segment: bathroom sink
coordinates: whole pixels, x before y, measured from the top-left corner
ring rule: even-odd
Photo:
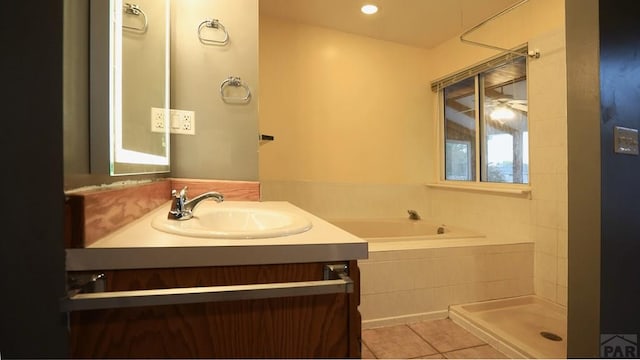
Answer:
[[[208,238],[249,239],[279,237],[305,232],[312,228],[312,223],[304,216],[288,211],[258,206],[261,204],[251,205],[246,202],[229,202],[217,203],[211,202],[197,206],[193,218],[186,220],[173,220],[167,219],[166,214],[161,214],[152,219],[152,227],[158,230],[172,234],[193,237]]]

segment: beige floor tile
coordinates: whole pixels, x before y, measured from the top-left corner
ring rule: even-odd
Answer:
[[[400,325],[381,328],[363,330],[362,337],[363,342],[372,352],[379,359],[385,358],[404,359],[413,358],[435,354],[438,352],[428,344],[406,325]]]
[[[473,347],[454,351],[448,352],[444,354],[448,359],[506,359],[507,357],[503,354],[492,347],[488,345],[483,345],[481,346]]]
[[[362,359],[376,359],[375,355],[371,351],[366,345],[367,344],[362,343],[361,356]]]
[[[459,326],[449,319],[428,321],[411,324],[409,326],[437,350],[442,353],[451,351],[485,344],[485,342],[470,333]]]
[[[425,356],[414,358],[415,359],[447,359],[442,354],[438,353],[437,354]]]

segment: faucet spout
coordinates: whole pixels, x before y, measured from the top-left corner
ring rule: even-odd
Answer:
[[[224,196],[220,193],[214,191],[210,192],[204,193],[190,200],[187,197],[187,188],[186,186],[179,192],[172,190],[172,194],[173,200],[171,209],[168,214],[167,218],[174,220],[187,220],[192,218],[194,209],[198,205],[204,200],[209,199],[213,199],[217,202],[221,202],[224,200]]]
[[[203,200],[212,199],[219,203],[220,202],[224,201],[224,196],[220,193],[212,191],[211,192],[204,193],[192,199],[185,202],[184,205],[184,210],[186,211],[193,212],[196,206],[200,204]]]

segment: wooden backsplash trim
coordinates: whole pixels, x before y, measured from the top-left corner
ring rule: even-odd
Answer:
[[[72,247],[85,247],[92,244],[105,235],[135,220],[169,200],[171,182],[168,179],[149,183],[113,188],[100,189],[68,194],[67,202],[71,207],[71,213],[73,217],[70,224],[73,224],[71,244]]]
[[[142,184],[72,193],[67,195],[66,216],[71,218],[65,219],[65,246],[70,247],[87,247],[106,235],[123,226],[141,217],[169,200],[172,189],[181,189],[187,185],[189,198],[208,191],[217,191],[223,194],[226,200],[260,201],[260,187],[258,182],[189,179],[178,179],[174,178]]]
[[[222,193],[226,200],[239,201],[260,201],[260,189],[259,182],[247,181],[234,181],[212,180],[190,179],[175,178],[171,179],[172,189],[180,190],[187,185],[188,195],[191,198],[206,192],[215,191]]]

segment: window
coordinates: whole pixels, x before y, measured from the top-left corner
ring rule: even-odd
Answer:
[[[526,67],[526,56],[518,56],[491,68],[478,71],[475,75],[459,81],[451,82],[441,88],[444,125],[444,180],[461,181],[523,184],[529,184],[528,127],[528,113]]]

